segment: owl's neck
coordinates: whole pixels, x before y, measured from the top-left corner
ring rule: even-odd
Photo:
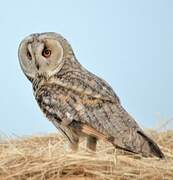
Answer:
[[[36,75],[37,76],[33,79],[32,83],[34,92],[35,94],[37,90],[48,80],[46,76],[44,74],[38,75],[40,74]]]

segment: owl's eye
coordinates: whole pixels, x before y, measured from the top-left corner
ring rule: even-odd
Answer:
[[[30,52],[28,50],[27,52],[27,56],[29,60],[32,60],[32,57]]]
[[[46,58],[50,57],[51,53],[51,50],[47,48],[44,48],[43,53],[42,51],[42,55]]]

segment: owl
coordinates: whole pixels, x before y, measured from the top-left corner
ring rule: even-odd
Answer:
[[[40,108],[45,115],[68,140],[70,145],[73,150],[77,150],[80,137],[85,137],[87,142],[85,146],[92,151],[96,151],[97,140],[101,139],[112,144],[116,148],[133,153],[140,154],[145,157],[156,156],[160,158],[164,158],[164,155],[156,143],[151,138],[147,136],[134,119],[122,106],[119,98],[107,82],[88,71],[82,66],[76,58],[72,48],[66,39],[59,34],[51,32],[48,33],[32,34],[25,38],[19,45],[18,55],[21,68],[26,76],[32,84],[35,98]]]

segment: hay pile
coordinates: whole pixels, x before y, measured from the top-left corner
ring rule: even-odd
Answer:
[[[53,134],[45,136],[38,136],[23,138],[18,137],[17,139],[8,138],[1,140],[0,147],[0,180],[9,180],[18,179],[23,180],[27,179],[32,180],[39,180],[71,179],[75,180],[82,179],[80,180],[99,179],[163,179],[173,179],[173,131],[169,131],[161,133],[150,132],[151,135],[159,144],[166,156],[166,160],[159,160],[156,158],[141,158],[140,156],[124,155],[119,151],[115,150],[111,145],[101,142],[99,143],[97,153],[95,154],[86,151],[84,142],[81,142],[79,152],[77,153],[72,153],[67,146],[67,141],[58,134]]]

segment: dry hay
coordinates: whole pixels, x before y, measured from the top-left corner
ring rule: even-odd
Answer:
[[[81,142],[79,151],[76,153],[72,153],[67,146],[67,141],[58,134],[53,134],[45,136],[37,136],[21,138],[19,137],[15,139],[9,138],[2,138],[0,145],[0,179],[3,180],[23,180],[27,179],[32,180],[38,180],[70,179],[76,180],[93,179],[151,179],[173,179],[173,131],[170,131],[159,133],[152,131],[151,135],[159,144],[166,156],[166,160],[160,160],[156,158],[143,158],[139,156],[125,155],[121,152],[114,149],[111,145],[100,142],[96,154],[86,151],[84,142]]]

